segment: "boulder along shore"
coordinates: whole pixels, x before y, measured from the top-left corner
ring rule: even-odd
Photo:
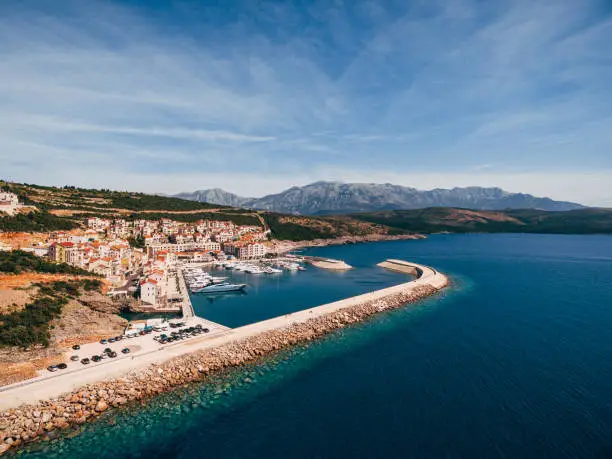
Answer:
[[[137,401],[141,401],[188,383],[205,380],[208,375],[251,362],[290,346],[314,340],[343,327],[362,321],[377,313],[398,308],[436,293],[439,289],[429,285],[419,285],[378,299],[367,301],[298,323],[227,343],[220,346],[183,355],[157,365],[153,364],[145,370],[117,379],[86,385],[62,396],[32,405],[24,405],[0,413],[0,454],[19,446],[35,441],[56,436],[58,430],[67,429],[95,419],[105,411]]]

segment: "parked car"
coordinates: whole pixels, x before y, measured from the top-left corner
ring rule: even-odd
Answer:
[[[125,348],[120,351],[124,354],[126,354],[130,353],[130,349],[129,348]]]
[[[94,362],[99,362],[101,359],[101,357],[97,355],[95,355],[91,357],[91,360]]]
[[[79,360],[79,356],[78,355],[74,355],[70,357],[70,360],[73,361],[77,361]]]
[[[80,350],[80,346],[77,344],[76,344],[72,346],[72,349],[75,350]]]
[[[58,370],[58,365],[52,365],[48,367],[47,370],[51,372],[54,372]]]
[[[117,353],[114,351],[112,352],[107,355],[111,358],[113,358],[117,357]]]
[[[112,349],[110,348],[105,348],[104,351],[104,353],[108,354],[112,352]]]
[[[81,361],[82,364],[88,364],[90,363],[90,359],[88,358],[83,358]]]
[[[61,363],[57,365],[57,369],[58,368],[62,370],[67,368],[67,364],[63,363]]]
[[[100,344],[106,344],[108,343],[107,339],[102,339],[98,342],[100,342]]]
[[[114,343],[116,341],[115,338],[109,338],[108,341],[108,343]]]

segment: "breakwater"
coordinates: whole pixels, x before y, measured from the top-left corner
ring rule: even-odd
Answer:
[[[140,362],[134,361],[130,371],[114,379],[90,382],[63,395],[47,392],[49,399],[4,410],[0,415],[0,451],[37,439],[47,437],[55,430],[81,424],[95,418],[108,409],[153,396],[178,386],[204,378],[209,374],[249,362],[292,345],[312,340],[345,326],[362,321],[374,314],[399,307],[433,294],[448,283],[445,276],[428,267],[392,260],[386,268],[408,271],[413,268],[418,278],[410,282],[275,318],[227,331],[221,336],[183,343],[173,347],[171,352],[150,354],[147,360]],[[27,400],[26,394],[36,394],[36,388],[16,388],[21,394],[10,399],[11,391],[3,393],[3,408],[13,400]],[[53,391],[67,392],[59,377],[53,386]],[[109,366],[106,379],[114,375]]]

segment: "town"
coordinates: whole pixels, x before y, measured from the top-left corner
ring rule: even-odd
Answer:
[[[266,244],[271,233],[262,226],[248,225],[238,225],[230,221],[200,220],[193,222],[178,222],[165,217],[159,220],[112,218],[102,218],[94,216],[85,218],[81,229],[45,233],[42,240],[18,248],[55,262],[64,263],[105,277],[109,295],[115,297],[132,297],[138,294],[141,310],[153,312],[174,312],[180,310],[181,302],[186,300],[184,291],[180,286],[182,279],[177,274],[177,266],[196,266],[217,261],[221,262],[232,259],[247,260],[258,260],[264,258],[267,252]],[[17,196],[11,193],[2,193],[0,200],[6,213],[13,212],[19,207]],[[0,246],[0,250],[9,250],[8,246]]]
[[[180,280],[176,275],[177,262],[181,265],[195,265],[234,258],[255,260],[265,257],[268,233],[258,226],[237,225],[229,221],[201,220],[191,223],[178,222],[163,217],[160,221],[143,220],[107,219],[93,217],[85,219],[86,230],[73,234],[61,232],[50,233],[47,243],[28,249],[40,256],[46,256],[51,260],[82,268],[105,277],[112,286],[109,295],[126,296],[138,290],[144,307],[149,306],[158,311],[177,309],[170,304],[181,302],[184,294],[179,287]]]

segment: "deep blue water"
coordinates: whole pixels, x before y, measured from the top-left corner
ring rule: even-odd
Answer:
[[[255,275],[242,272],[217,269],[210,272],[214,275],[227,277],[230,282],[248,284],[244,293],[234,292],[221,295],[199,294],[190,295],[196,314],[232,328],[320,305],[370,291],[376,290],[408,281],[410,276],[392,272],[376,266],[377,262],[384,261],[375,254],[368,253],[366,257],[352,256],[350,263],[354,269],[341,272],[334,272],[307,266],[307,271],[289,272],[270,275],[261,274]]]
[[[315,343],[295,348],[251,366],[223,374],[206,383],[193,385],[158,398],[146,407],[107,414],[100,422],[85,426],[82,434],[43,446],[25,456],[74,458],[83,457],[211,458],[414,457],[436,458],[443,457],[612,457],[612,236],[498,235],[438,235],[422,241],[391,242],[315,249],[308,253],[343,259],[356,266],[373,264],[385,258],[394,257],[427,263],[451,275],[454,285],[444,293],[419,304],[380,315],[367,322],[340,331]],[[296,287],[295,297],[306,304],[318,285]]]

